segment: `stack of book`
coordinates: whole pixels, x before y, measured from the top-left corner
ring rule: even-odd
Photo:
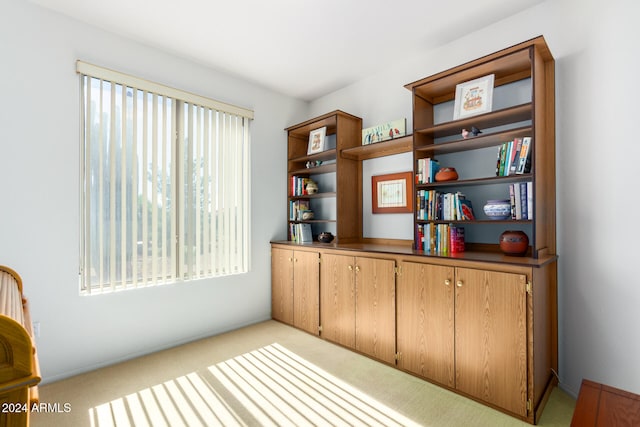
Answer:
[[[295,176],[295,175],[291,177],[291,195],[295,197],[298,196],[303,196],[308,195],[306,189],[306,184],[312,180],[307,177]]]
[[[301,200],[293,200],[289,201],[290,208],[290,212],[289,221],[297,221],[302,220],[301,213],[305,211],[310,211],[310,200],[299,199]]]
[[[290,223],[290,240],[297,243],[304,243],[313,241],[311,225],[307,223]]]
[[[498,150],[496,168],[496,176],[505,176],[529,173],[531,168],[531,155],[532,149],[531,145],[532,141],[531,137],[524,137],[522,138],[516,138],[511,141],[503,143]]]
[[[416,200],[416,218],[419,220],[443,220],[447,221],[464,220],[471,220],[475,219],[472,206],[471,201],[466,199],[464,195],[460,192],[452,193],[444,193],[433,190],[418,190]]]
[[[464,252],[465,247],[464,232],[464,227],[454,226],[450,224],[438,224],[431,223],[427,224],[418,224],[417,232],[418,236],[416,249],[424,251],[426,253],[440,254],[444,255]]]
[[[533,189],[532,182],[524,182],[520,183],[509,184],[509,190],[511,205],[511,218],[517,220],[529,220],[533,219]]]
[[[417,159],[417,163],[416,184],[422,184],[435,182],[435,175],[440,168],[438,161],[430,158]]]

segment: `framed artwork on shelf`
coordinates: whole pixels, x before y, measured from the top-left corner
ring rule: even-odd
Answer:
[[[404,136],[406,135],[406,119],[398,119],[368,128],[362,130],[362,145],[368,145],[373,143],[380,142]]]
[[[372,176],[372,211],[374,214],[379,213],[409,213],[413,212],[413,204],[411,201],[413,172],[408,172],[396,173],[376,176]]]
[[[308,146],[307,154],[309,155],[318,153],[324,151],[325,149],[326,126],[321,128],[310,131]]]
[[[495,75],[491,74],[486,76],[459,84],[456,87],[454,114],[453,119],[455,120],[490,112],[492,111],[492,99]]]

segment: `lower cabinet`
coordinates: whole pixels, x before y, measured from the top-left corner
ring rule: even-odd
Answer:
[[[276,319],[316,335],[318,334],[319,320],[319,252],[313,251],[292,250],[272,247],[272,317]]]
[[[397,291],[397,333],[398,367],[451,388],[455,388],[454,353],[455,344],[454,321],[454,267],[414,262],[401,262],[400,267],[401,273],[398,278]]]
[[[395,359],[395,260],[322,253],[320,281],[322,337],[326,339],[351,348],[392,365]]]
[[[532,423],[537,421],[556,381],[554,375],[557,370],[557,265],[555,259],[536,265],[498,263],[445,259],[430,259],[410,255],[334,249],[292,250],[283,245],[272,247],[272,300],[273,318],[357,351],[455,391]]]
[[[455,268],[455,347],[456,389],[470,395],[523,417],[527,415],[527,291],[527,275],[519,274],[463,268]]]
[[[551,378],[553,337],[548,334],[553,328],[549,310],[541,308],[538,316],[534,316],[533,303],[536,294],[542,307],[546,306],[552,289],[543,272],[548,269],[515,268],[503,271],[404,261],[400,263],[397,291],[397,323],[398,367],[482,401],[532,422],[535,418],[534,409],[542,400]],[[533,344],[534,335],[538,337],[538,356],[534,353]],[[532,283],[537,275],[540,281]]]

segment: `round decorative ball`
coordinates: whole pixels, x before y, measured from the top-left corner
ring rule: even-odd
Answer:
[[[435,181],[439,182],[444,181],[451,181],[456,180],[458,179],[458,175],[456,169],[452,167],[442,167],[435,175]]]
[[[511,218],[511,205],[510,200],[487,200],[487,202],[482,209],[489,219],[496,220],[505,220]]]
[[[529,240],[527,235],[523,231],[515,230],[507,230],[500,235],[499,245],[502,252],[506,254],[506,255],[523,256],[527,253],[529,245]]]
[[[307,194],[312,195],[310,194],[315,194],[319,191],[317,183],[313,181],[311,181],[306,184],[306,190]]]
[[[334,236],[329,232],[323,232],[318,235],[318,241],[324,243],[330,243],[334,238]]]

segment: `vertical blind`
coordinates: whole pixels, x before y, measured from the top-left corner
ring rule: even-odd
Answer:
[[[85,293],[111,291],[199,278],[241,273],[248,271],[249,216],[249,124],[254,115],[251,111],[78,61],[77,70],[81,77],[82,109],[82,191],[81,290]]]

